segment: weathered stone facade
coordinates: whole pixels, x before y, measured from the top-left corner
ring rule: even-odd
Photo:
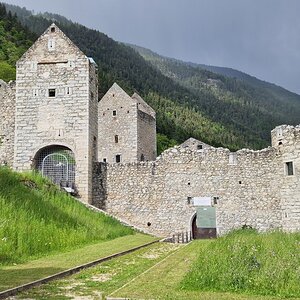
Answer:
[[[42,148],[58,145],[64,146],[74,153],[76,164],[76,184],[82,198],[91,202],[92,192],[92,163],[96,160],[97,146],[97,80],[97,72],[95,64],[87,57],[53,24],[46,31],[22,57],[17,63],[16,88],[15,132],[14,155],[14,169],[21,171],[31,169],[35,164],[38,155]]]
[[[54,149],[58,155],[51,160],[51,172],[64,172],[63,162],[58,160],[58,156],[64,156],[68,172],[75,174],[76,187],[83,201],[91,203],[126,222],[152,234],[165,237],[177,232],[191,231],[200,212],[199,207],[215,213],[215,228],[219,235],[244,225],[251,226],[263,231],[275,228],[291,231],[300,231],[300,126],[295,127],[286,125],[276,127],[272,132],[272,147],[258,151],[243,149],[233,153],[223,148],[215,148],[192,138],[180,145],[164,152],[160,157],[156,158],[156,125],[154,110],[136,93],[131,97],[115,83],[98,104],[98,84],[97,67],[93,60],[87,57],[53,24],[45,32],[17,63],[17,75],[16,84],[12,82],[8,84],[0,80],[0,164],[9,164],[19,171],[28,170],[41,164],[43,170],[46,161],[53,153],[47,149]],[[60,152],[68,149],[64,155]]]
[[[6,83],[2,80],[0,80],[0,165],[12,165],[13,161],[14,146],[15,124],[14,120],[15,116],[15,82]]]
[[[99,160],[110,163],[120,162],[125,163],[141,161],[151,161],[156,159],[156,122],[154,110],[136,93],[131,97],[115,83],[113,85],[100,101],[98,107],[98,130],[99,134],[98,153]]]
[[[300,188],[299,183],[300,161],[300,127],[282,126],[272,131],[273,146],[259,151],[244,149],[232,153],[227,149],[222,148],[204,147],[200,149],[195,149],[195,141],[167,150],[156,161],[150,162],[127,164],[108,164],[102,170],[101,179],[105,184],[105,191],[103,191],[99,202],[106,211],[148,232],[161,236],[167,236],[177,232],[190,231],[192,220],[197,208],[191,200],[197,197],[208,197],[212,199],[212,204],[216,209],[217,234],[222,234],[233,228],[239,228],[245,225],[254,227],[262,231],[275,228],[280,228],[293,231],[300,230]],[[288,175],[285,171],[287,161],[293,162],[294,175]],[[282,132],[282,144],[277,146],[274,137],[278,131]],[[204,144],[198,141],[196,144]]]

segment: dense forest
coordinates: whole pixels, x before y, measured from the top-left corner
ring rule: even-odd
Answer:
[[[5,6],[0,3],[0,78],[6,81],[15,79],[15,63],[19,58],[31,45],[36,36],[23,26],[21,24],[18,20],[17,17],[10,12],[11,11],[7,12]]]
[[[34,33],[30,34],[27,28],[20,27],[17,32],[22,32],[25,44],[19,47],[18,43],[12,42],[19,50],[19,57],[24,51],[24,46],[29,44],[34,39],[35,35],[39,35],[54,21],[86,55],[94,58],[99,68],[99,96],[103,95],[115,81],[130,94],[136,91],[157,111],[158,144],[159,152],[171,145],[182,142],[189,137],[193,137],[215,146],[223,146],[235,150],[242,147],[261,148],[269,145],[270,132],[275,126],[284,123],[295,124],[300,123],[300,96],[289,92],[279,87],[281,93],[263,86],[257,86],[245,80],[211,72],[197,65],[184,63],[176,60],[163,58],[150,51],[133,48],[115,41],[99,31],[89,29],[58,15],[48,13],[35,15],[26,9],[15,6],[6,5],[7,9],[13,12],[8,15],[17,22],[15,14],[23,26],[27,26]],[[12,66],[16,58],[4,56],[3,61]],[[6,34],[11,34],[8,28]]]

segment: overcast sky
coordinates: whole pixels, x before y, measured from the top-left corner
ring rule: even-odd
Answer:
[[[300,94],[300,0],[84,0],[53,0],[49,1],[37,0],[4,0],[5,2],[18,5],[37,12],[47,11],[60,14],[74,21],[98,30],[119,41],[131,43],[148,48],[162,55],[198,63],[235,68],[264,80],[275,83]]]

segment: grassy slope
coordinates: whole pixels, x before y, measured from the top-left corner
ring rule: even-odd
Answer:
[[[134,234],[133,230],[120,224],[117,220],[90,210],[80,203],[58,189],[44,178],[33,174],[20,174],[14,173],[6,168],[0,168],[0,265],[24,261],[28,259],[34,257],[60,251],[65,251],[77,247],[97,242],[111,240],[118,237],[127,235]]]
[[[263,234],[259,234],[253,230],[240,230],[223,237],[212,243],[205,249],[200,251],[199,256],[191,271],[186,276],[181,287],[187,290],[233,292],[275,296],[283,298],[290,297],[300,297],[300,233],[289,234],[280,232],[274,232]]]

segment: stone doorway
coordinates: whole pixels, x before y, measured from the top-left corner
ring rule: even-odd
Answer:
[[[192,235],[193,239],[208,239],[215,238],[217,237],[216,226],[216,212],[215,207],[197,207],[197,212],[194,217],[192,221]]]
[[[76,167],[74,153],[68,147],[53,145],[55,146],[49,146],[42,149],[38,152],[35,158],[35,167],[43,176],[47,177],[54,183],[64,188],[69,187],[75,190],[75,175]]]

